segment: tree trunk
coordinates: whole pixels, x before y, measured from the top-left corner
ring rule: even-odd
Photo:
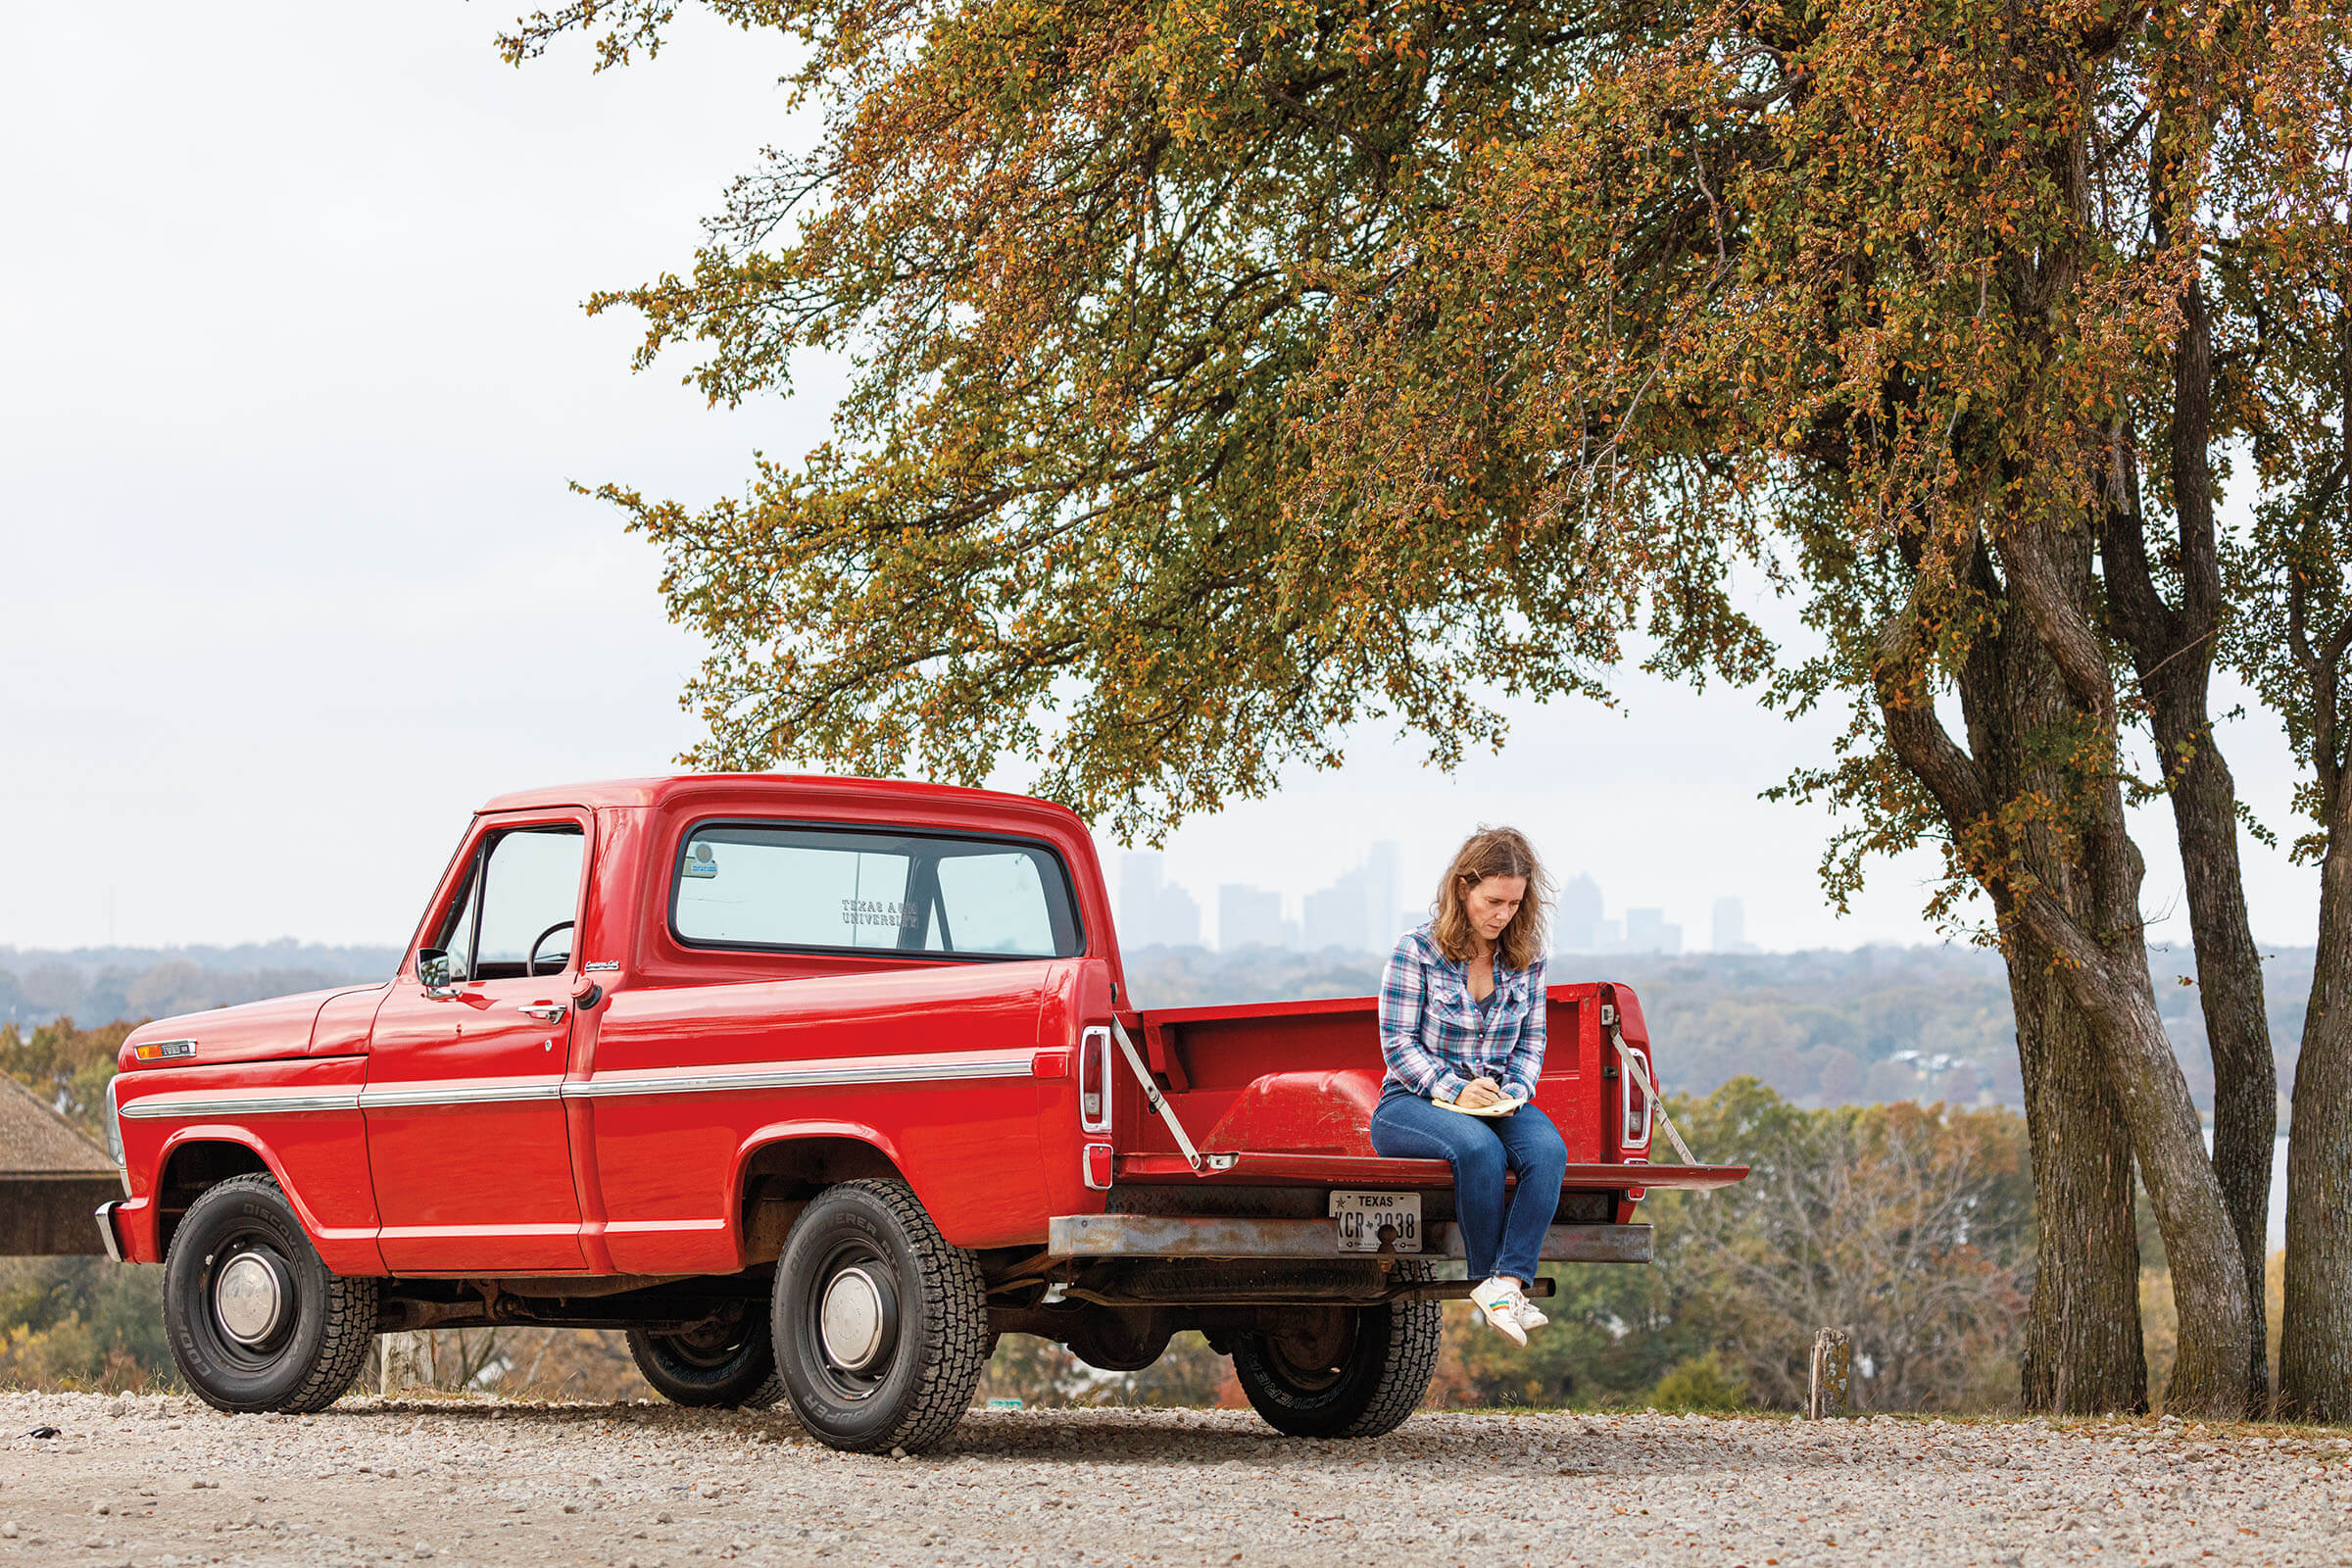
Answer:
[[[2215,1085],[2212,1155],[2246,1282],[2250,1328],[2245,1389],[2249,1410],[2261,1411],[2269,1399],[2266,1307],[2267,1219],[2277,1122],[2277,1074],[2264,1000],[2261,959],[2250,931],[2243,888],[2234,781],[2211,732],[2210,676],[2223,593],[2216,547],[2210,468],[2212,346],[2202,290],[2193,284],[2182,295],[2183,327],[2174,347],[2174,397],[2167,442],[2181,602],[2177,610],[2160,595],[2148,563],[2135,454],[2127,438],[2116,440],[2102,533],[2102,554],[2111,622],[2131,650],[2171,798]]]
[[[2229,1419],[2244,1414],[2250,1337],[2248,1295],[2238,1245],[2203,1140],[2200,1121],[2154,1003],[2138,899],[2145,869],[2125,818],[2116,752],[2118,708],[2107,651],[2089,623],[2089,543],[2079,531],[2058,532],[2031,519],[2012,519],[2000,542],[2008,586],[2086,722],[2073,736],[2074,784],[2071,807],[2089,891],[2089,915],[2046,886],[2013,880],[1995,895],[2013,902],[2016,920],[2060,960],[2057,973],[2092,1027],[2114,1080],[2139,1170],[2166,1246],[2180,1324],[2179,1348],[2166,1397],[2168,1410]]]
[[[2172,800],[2184,877],[2201,1002],[2214,1072],[2214,1133],[2211,1162],[2222,1191],[2246,1284],[2250,1330],[2246,1384],[2247,1408],[2259,1413],[2270,1396],[2266,1288],[2268,1211],[2278,1118],[2277,1068],[2263,1001],[2261,960],[2250,932],[2238,853],[2234,785],[2225,761],[2213,747],[2210,731],[2173,744],[2161,719],[2156,740],[2169,769],[2177,773]]]
[[[2132,1165],[2121,1111],[2087,1022],[2052,972],[2047,957],[2017,950],[2007,965],[2017,1024],[2035,1194],[2036,1233],[2035,1274],[2020,1366],[2022,1401],[2029,1410],[2066,1416],[2147,1409],[2147,1386],[2137,1291],[2140,1260],[2132,1214]]]
[[[2020,1367],[2022,1400],[2028,1409],[2070,1415],[2147,1409],[2147,1382],[2138,1300],[2139,1256],[2134,1219],[2131,1153],[2121,1106],[2087,1019],[2056,975],[2053,954],[2004,920],[2005,956],[2016,1020],[2035,1194],[2036,1243],[2035,1275]],[[2045,739],[2072,717],[2064,683],[2029,626],[2012,615],[1973,650],[1960,672],[1960,688],[1971,747],[1992,798],[2004,801],[2062,791]],[[2064,838],[2045,821],[2026,826],[2016,849],[2029,871],[2064,902],[2087,905],[2087,878]],[[1981,554],[1976,568],[1980,589],[1998,593],[1989,559]]]
[[[2164,1402],[2170,1412],[2233,1420],[2244,1414],[2250,1314],[2239,1251],[2185,1083],[2155,1009],[2143,947],[2129,956],[2101,946],[2043,892],[2024,898],[2023,924],[2062,956],[2057,974],[2073,999],[2088,1017],[2118,1096],[2149,1200],[2165,1243],[2179,1319],[2179,1348]],[[2127,931],[2135,943],[2140,937],[2135,921]]]
[[[2329,820],[2329,846],[2322,870],[2320,932],[2314,978],[2293,1087],[2286,1179],[2285,1256],[2278,1389],[2281,1419],[2335,1423],[2352,1422],[2352,828],[2340,800]]]

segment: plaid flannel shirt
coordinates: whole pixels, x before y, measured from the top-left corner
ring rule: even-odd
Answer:
[[[1477,1076],[1491,1077],[1507,1093],[1532,1100],[1547,1044],[1543,958],[1521,971],[1496,968],[1496,994],[1484,1020],[1469,991],[1467,964],[1445,957],[1425,924],[1400,939],[1384,971],[1379,999],[1379,1026],[1387,1081],[1427,1099],[1451,1101]]]

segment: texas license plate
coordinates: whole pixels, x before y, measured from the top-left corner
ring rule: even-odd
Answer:
[[[1330,1215],[1337,1221],[1339,1250],[1346,1251],[1416,1253],[1422,1251],[1422,1198],[1416,1193],[1335,1191],[1330,1196]]]

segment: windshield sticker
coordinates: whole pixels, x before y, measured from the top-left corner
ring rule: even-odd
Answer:
[[[682,875],[689,878],[706,879],[715,878],[719,872],[710,844],[699,842],[692,846],[692,851],[682,869]]]
[[[885,926],[906,929],[921,924],[920,906],[896,902],[844,899],[842,903],[842,923],[854,926]]]

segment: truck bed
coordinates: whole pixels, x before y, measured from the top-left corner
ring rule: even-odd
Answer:
[[[1206,1159],[1197,1171],[1125,1071],[1120,1073],[1112,1210],[1118,1190],[1152,1186],[1449,1189],[1451,1172],[1442,1160],[1381,1158],[1367,1134],[1383,1077],[1376,1000],[1369,997],[1142,1011],[1126,1015],[1130,1032],[1169,1104]],[[1534,1103],[1551,1117],[1566,1144],[1570,1160],[1562,1191],[1612,1195],[1622,1223],[1647,1188],[1716,1190],[1743,1179],[1747,1167],[1650,1163],[1642,1092],[1623,1076],[1610,1031],[1620,1031],[1626,1046],[1646,1054],[1649,1040],[1633,993],[1603,982],[1547,988],[1547,1050]],[[1628,1142],[1628,1123],[1639,1118],[1641,1136]]]

